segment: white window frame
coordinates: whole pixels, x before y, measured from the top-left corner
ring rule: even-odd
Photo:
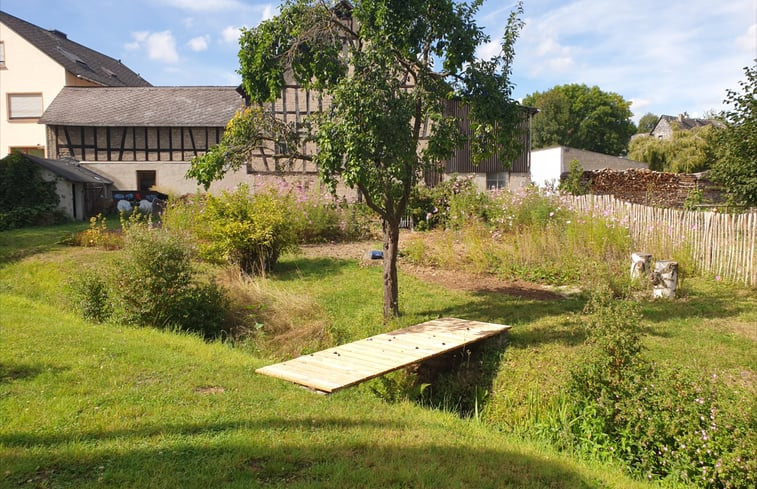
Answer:
[[[30,121],[39,119],[44,111],[43,97],[42,93],[7,93],[8,121]],[[24,99],[38,99],[39,101],[38,112],[36,106],[33,112],[29,109],[20,116],[13,116],[13,98]],[[33,102],[27,101],[26,103],[30,105]]]
[[[4,41],[0,41],[0,69],[4,69],[6,68],[5,63],[5,46]]]
[[[486,190],[501,190],[507,188],[507,172],[490,172],[486,174]],[[495,182],[492,184],[490,183]]]

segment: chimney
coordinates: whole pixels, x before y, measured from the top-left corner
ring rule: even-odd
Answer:
[[[53,29],[49,31],[55,35],[64,39],[67,39],[67,34],[63,32],[56,29]]]
[[[684,114],[679,114],[678,117],[678,121],[682,123],[684,119]]]

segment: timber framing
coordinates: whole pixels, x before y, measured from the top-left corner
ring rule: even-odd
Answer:
[[[101,162],[114,161],[150,161],[185,162],[204,153],[212,146],[219,143],[224,131],[224,127],[131,127],[65,126],[54,125],[48,127],[48,147],[52,155],[71,157],[81,161]]]

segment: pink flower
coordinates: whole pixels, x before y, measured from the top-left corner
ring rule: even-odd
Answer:
[[[720,275],[716,275],[715,280],[717,281],[721,281],[721,277]]]

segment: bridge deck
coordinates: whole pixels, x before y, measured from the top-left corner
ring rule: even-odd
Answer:
[[[448,352],[506,331],[511,326],[451,318],[445,318],[426,322],[402,329],[382,334],[296,358],[291,360],[257,369],[258,373],[278,378],[302,385],[309,388],[328,393],[336,391]]]

